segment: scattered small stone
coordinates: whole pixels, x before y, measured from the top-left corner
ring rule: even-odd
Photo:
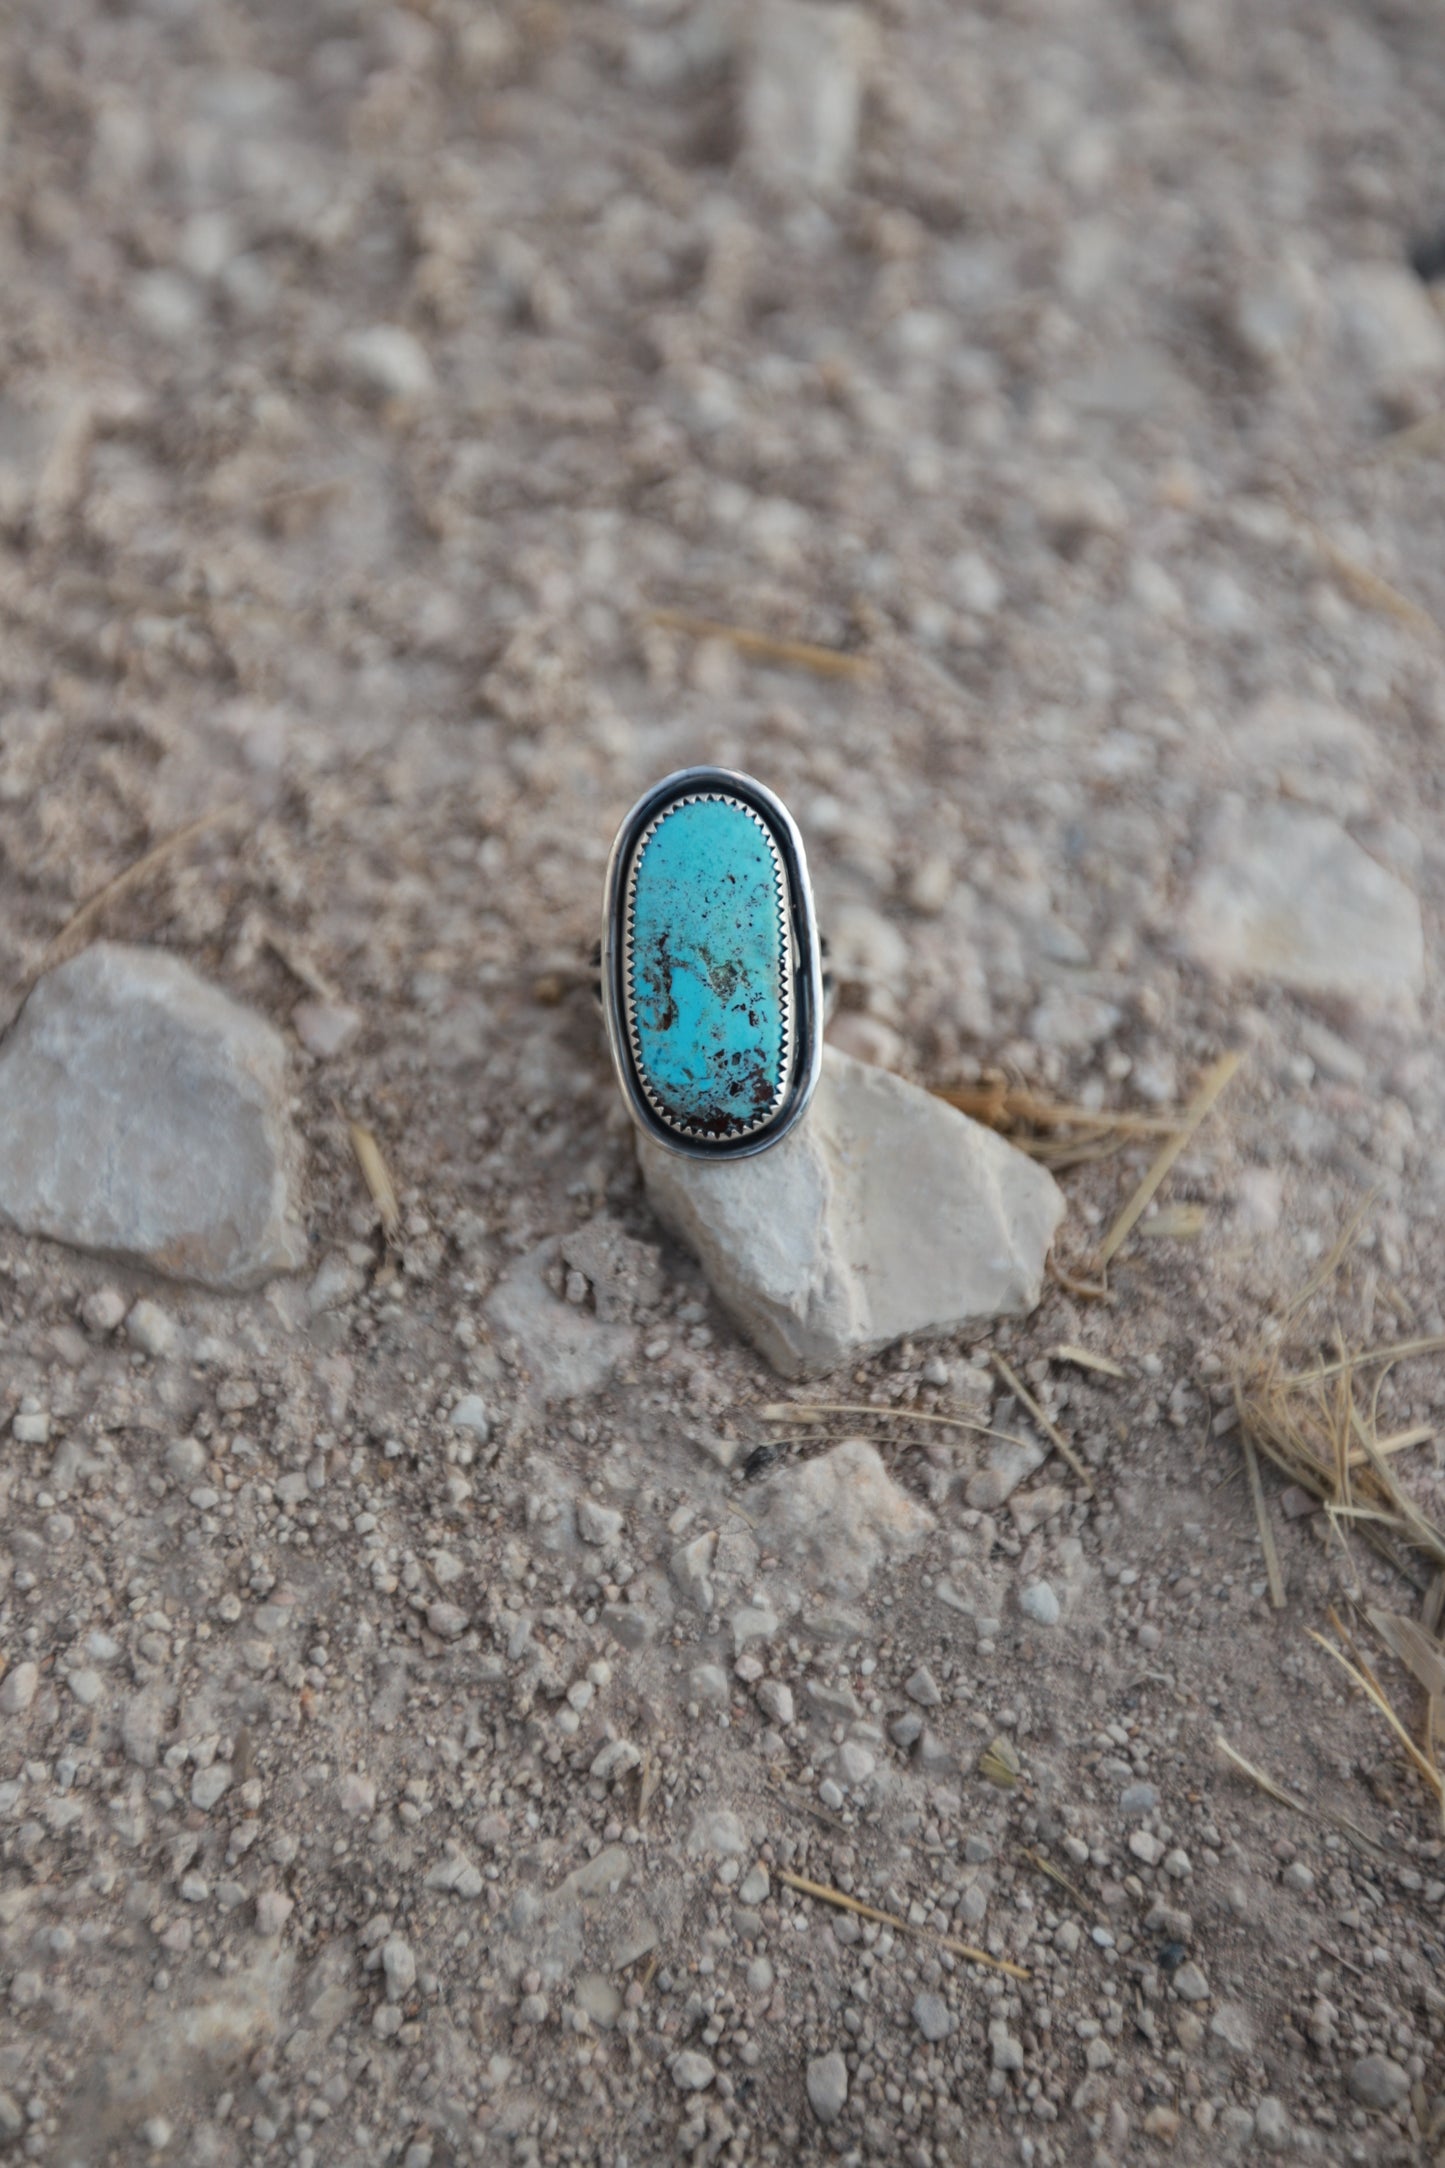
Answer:
[[[738,1886],[737,1894],[739,1902],[746,1906],[755,1907],[765,1902],[769,1896],[771,1884],[767,1868],[756,1864]]]
[[[936,2043],[946,2038],[953,2028],[952,2016],[943,1997],[935,1993],[924,1991],[915,1997],[912,2007],[912,2015],[916,2025],[929,2042]]]
[[[268,1889],[258,1895],[256,1903],[256,1922],[258,1934],[267,1938],[279,1935],[294,1910],[294,1900],[284,1892],[276,1889]]]
[[[293,1200],[301,1149],[291,1122],[284,1044],[270,1025],[207,983],[177,956],[103,941],[40,978],[0,1047],[0,1217],[23,1231],[134,1260],[166,1274],[220,1288],[244,1288],[303,1263],[307,1249]]]
[[[12,1433],[17,1443],[24,1445],[45,1445],[50,1439],[50,1416],[31,1395],[27,1397],[11,1422]]]
[[[716,2073],[714,2064],[706,2055],[694,2050],[683,2050],[674,2057],[671,2067],[674,2082],[680,2090],[687,2092],[701,2092],[713,2084]]]
[[[1028,1437],[989,1440],[984,1456],[984,1464],[969,1480],[965,1488],[965,1504],[982,1511],[993,1511],[1010,1499],[1019,1486],[1043,1465],[1047,1455],[1043,1445]]]
[[[292,1026],[302,1046],[315,1057],[322,1060],[334,1059],[349,1046],[361,1030],[364,1020],[360,1011],[345,1004],[306,1000],[297,1004],[291,1015]]]
[[[755,1696],[760,1712],[770,1721],[782,1727],[793,1724],[795,1713],[794,1697],[790,1687],[782,1682],[767,1677],[758,1685]]]
[[[845,1742],[837,1749],[836,1766],[840,1780],[851,1789],[862,1784],[872,1776],[876,1766],[875,1758],[867,1748],[856,1742],[850,1740]]]
[[[348,1774],[342,1779],[339,1790],[339,1803],[342,1813],[352,1817],[368,1815],[374,1811],[377,1797],[377,1789],[375,1783],[364,1775],[354,1772]]]
[[[705,1663],[694,1666],[689,1675],[689,1697],[703,1707],[725,1709],[729,1704],[731,1691],[727,1675],[718,1664]]]
[[[1040,1626],[1051,1627],[1057,1624],[1062,1613],[1058,1596],[1049,1582],[1042,1581],[1023,1588],[1019,1596],[1019,1607],[1024,1615]]]
[[[1165,1848],[1158,1838],[1146,1830],[1140,1829],[1131,1832],[1128,1841],[1129,1849],[1133,1856],[1147,1866],[1156,1867],[1164,1855]]]
[[[415,1984],[417,1972],[415,1954],[406,1939],[398,1935],[391,1935],[384,1942],[382,1948],[382,1963],[388,2000],[394,2003],[404,2000]]]
[[[931,1673],[926,1666],[920,1666],[906,1682],[904,1689],[909,1698],[923,1707],[934,1708],[941,1706],[943,1697]]]
[[[1139,1818],[1152,1813],[1158,1807],[1158,1795],[1156,1787],[1146,1781],[1128,1785],[1120,1796],[1120,1809],[1126,1818]]]
[[[484,1443],[489,1436],[490,1424],[487,1406],[478,1394],[467,1394],[457,1401],[448,1418],[450,1427],[466,1431]]]
[[[456,1604],[443,1600],[437,1600],[428,1605],[426,1615],[428,1629],[440,1639],[455,1639],[465,1631],[469,1623],[469,1614]]]
[[[34,1701],[39,1681],[39,1670],[36,1663],[26,1660],[15,1665],[0,1681],[0,1715],[14,1715],[26,1713]]]
[[[80,1313],[82,1321],[88,1331],[98,1337],[104,1337],[118,1329],[126,1313],[127,1303],[119,1289],[108,1284],[90,1292],[82,1304]]]
[[[480,1895],[484,1886],[482,1875],[476,1865],[457,1849],[453,1848],[429,1870],[425,1878],[425,1885],[428,1889],[451,1894],[467,1899],[474,1899]]]
[[[845,2059],[841,2052],[835,2050],[809,2060],[806,2071],[806,2088],[809,2101],[815,2115],[822,2124],[831,2125],[841,2117],[848,2095],[848,2077]]]
[[[634,1742],[624,1739],[615,1739],[603,1746],[590,1764],[589,1775],[610,1784],[639,1766],[642,1759],[641,1749]]]
[[[608,1548],[616,1544],[624,1528],[624,1515],[616,1509],[603,1506],[588,1497],[578,1499],[576,1512],[578,1533],[583,1542],[597,1548]]]
[[[435,390],[435,377],[427,352],[416,337],[399,324],[379,324],[350,335],[343,344],[342,357],[347,374],[361,390],[380,397],[419,403]]]
[[[1267,2092],[1254,2113],[1254,2143],[1265,2153],[1283,2153],[1293,2133],[1285,2103],[1278,2101],[1272,2092]]]
[[[1410,2080],[1407,2071],[1394,2059],[1372,2052],[1354,2061],[1348,2074],[1348,2089],[1353,2099],[1368,2109],[1388,2113],[1399,2107],[1409,2096]]]
[[[699,1611],[710,1611],[713,1603],[711,1568],[717,1550],[718,1539],[716,1531],[706,1531],[680,1547],[673,1553],[670,1564],[671,1577],[679,1590]]]
[[[171,1315],[158,1304],[146,1297],[133,1304],[125,1320],[126,1337],[137,1350],[154,1360],[165,1360],[175,1355],[181,1344],[180,1329]]]
[[[1010,1514],[1021,1536],[1030,1536],[1040,1527],[1064,1511],[1070,1502],[1070,1494],[1061,1484],[1044,1484],[1015,1494],[1009,1501]]]
[[[1188,2003],[1208,1999],[1209,1989],[1207,1978],[1201,1967],[1192,1960],[1181,1964],[1173,1975],[1173,1985],[1179,1997]]]
[[[1303,1860],[1295,1860],[1285,1867],[1281,1879],[1283,1885],[1294,1893],[1306,1894],[1313,1890],[1315,1883],[1314,1873]]]
[[[1256,2038],[1254,2025],[1248,2010],[1241,2004],[1227,2001],[1219,2004],[1209,2022],[1209,2034],[1220,2041],[1232,2052],[1244,2057],[1252,2056],[1256,2051]]]
[[[99,1672],[87,1666],[71,1672],[67,1680],[68,1688],[75,1699],[82,1707],[92,1707],[99,1701],[104,1690],[104,1682]]]
[[[165,1464],[169,1473],[180,1484],[191,1484],[203,1473],[207,1465],[207,1455],[205,1446],[194,1436],[172,1440],[166,1449]]]
[[[196,1772],[190,1794],[191,1804],[202,1812],[208,1812],[219,1803],[231,1784],[233,1772],[231,1765],[218,1761]]]
[[[1007,2021],[997,2018],[989,2024],[988,2035],[992,2068],[1009,2074],[1023,2069],[1024,2053],[1021,2042],[1009,2032]]]
[[[696,1857],[712,1855],[724,1858],[740,1857],[747,1849],[747,1839],[740,1817],[731,1809],[716,1808],[702,1810],[694,1819],[687,1842],[689,1856]]]

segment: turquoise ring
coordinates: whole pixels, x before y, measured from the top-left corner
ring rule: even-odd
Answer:
[[[601,954],[602,998],[612,1056],[631,1114],[640,1128],[664,1147],[693,1157],[732,1158],[757,1154],[778,1142],[802,1115],[817,1083],[822,1053],[823,991],[821,953],[803,844],[795,823],[777,796],[752,778],[721,768],[695,767],[670,775],[647,792],[623,821],[612,850],[605,889]]]

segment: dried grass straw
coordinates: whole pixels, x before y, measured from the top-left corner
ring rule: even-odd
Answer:
[[[1421,1422],[1382,1435],[1379,1419],[1382,1387],[1396,1363],[1445,1353],[1445,1335],[1417,1336],[1394,1343],[1351,1349],[1338,1321],[1330,1329],[1335,1355],[1300,1368],[1286,1366],[1280,1337],[1309,1307],[1330,1295],[1372,1200],[1366,1200],[1322,1263],[1246,1358],[1234,1381],[1236,1413],[1264,1548],[1272,1601],[1279,1609],[1284,1591],[1255,1456],[1265,1456],[1290,1483],[1320,1501],[1348,1559],[1350,1533],[1357,1532],[1424,1597],[1421,1620],[1364,1605],[1357,1575],[1355,1600],[1375,1633],[1425,1693],[1423,1739],[1416,1740],[1373,1668],[1335,1611],[1329,1618],[1342,1649],[1316,1632],[1311,1634],[1378,1711],[1410,1762],[1434,1793],[1445,1826],[1445,1777],[1438,1758],[1445,1725],[1445,1648],[1436,1636],[1445,1589],[1445,1532],[1406,1489],[1393,1465],[1400,1455],[1434,1437],[1435,1425]]]
[[[887,1925],[908,1934],[921,1934],[950,1953],[1020,1980],[1030,1979],[1028,1970],[1010,1961],[997,1958],[978,1948],[950,1936],[927,1929],[916,1929],[902,1916],[871,1906],[829,1885],[821,1884],[786,1870],[777,1869],[778,1879],[793,1890],[875,1922]]]
[[[802,669],[824,677],[857,679],[875,675],[877,665],[871,657],[789,637],[772,635],[725,621],[716,620],[674,607],[656,607],[649,612],[651,623],[698,640],[716,640],[730,645],[739,653],[763,664]]]
[[[983,1125],[1004,1134],[1030,1156],[1058,1171],[1108,1158],[1140,1138],[1173,1136],[1179,1128],[1181,1114],[1156,1116],[1116,1110],[1095,1110],[1049,1098],[994,1072],[975,1084],[936,1088],[933,1094]]]
[[[400,1226],[400,1211],[393,1181],[386,1160],[373,1133],[360,1123],[349,1122],[348,1129],[350,1141],[368,1191],[376,1207],[384,1235],[388,1241],[394,1240]]]

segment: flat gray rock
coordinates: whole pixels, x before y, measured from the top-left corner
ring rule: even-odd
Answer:
[[[784,1376],[817,1375],[904,1336],[966,1330],[997,1316],[1024,1315],[1037,1304],[1047,1249],[1065,1207],[1061,1193],[1047,1172],[990,1131],[908,1082],[828,1048],[816,1096],[801,1123],[775,1147],[753,1158],[719,1163],[688,1159],[642,1137],[637,1148],[650,1202],[659,1219],[700,1261],[714,1292],[740,1329]]]
[[[1362,1008],[1414,1010],[1424,982],[1424,945],[1419,901],[1410,887],[1361,848],[1338,822],[1325,815],[1285,803],[1227,809],[1208,840],[1203,864],[1187,901],[1182,926],[1184,945],[1197,960],[1221,976],[1273,980],[1304,994],[1340,998]]]
[[[878,1565],[911,1552],[934,1525],[930,1514],[893,1481],[876,1449],[866,1441],[848,1438],[830,1450],[785,1469],[767,1484],[755,1526],[762,1546],[802,1573],[810,1584],[844,1596],[861,1594]]]
[[[159,951],[101,942],[40,979],[0,1045],[0,1218],[19,1229],[216,1288],[246,1288],[304,1263],[307,1243],[295,1207],[301,1150],[289,1117],[285,1044],[269,1024],[199,977],[183,960]]]
[[[549,1284],[563,1266],[563,1244],[549,1237],[519,1258],[498,1281],[484,1307],[494,1330],[517,1341],[535,1397],[548,1404],[584,1397],[600,1388],[635,1351],[636,1332],[569,1303]]]

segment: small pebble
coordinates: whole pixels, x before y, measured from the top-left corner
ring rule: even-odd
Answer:
[[[848,2078],[845,2060],[841,2052],[835,2050],[809,2060],[806,2072],[806,2091],[814,2114],[821,2123],[830,2125],[840,2118],[848,2096]]]
[[[163,1360],[174,1355],[180,1344],[180,1331],[174,1319],[154,1301],[144,1298],[134,1304],[125,1319],[126,1336],[138,1351],[154,1360]]]
[[[118,1329],[124,1319],[127,1307],[125,1298],[118,1289],[111,1285],[104,1285],[87,1296],[81,1306],[80,1317],[88,1332],[98,1337],[109,1335]]]
[[[1348,2088],[1352,2098],[1364,2107],[1380,2112],[1391,2112],[1402,2104],[1409,2095],[1410,2080],[1407,2072],[1399,2063],[1384,2055],[1373,2053],[1354,2061],[1348,2075]]]
[[[1023,1588],[1018,1599],[1020,1611],[1033,1622],[1045,1628],[1058,1624],[1061,1614],[1060,1602],[1052,1586],[1045,1580]]]
[[[217,1804],[229,1788],[233,1773],[230,1765],[218,1761],[198,1771],[193,1781],[190,1794],[191,1805],[206,1813]]]
[[[922,1992],[914,1999],[911,2012],[915,2023],[928,2042],[935,2043],[946,2038],[952,2029],[952,2017],[944,1998],[936,1993]]]
[[[1024,2053],[1022,2045],[1017,2038],[1010,2034],[1006,2020],[996,2019],[987,2027],[992,2066],[997,2071],[1008,2073],[1023,2069]]]
[[[755,1696],[759,1710],[766,1719],[782,1727],[793,1724],[795,1713],[794,1696],[789,1686],[777,1680],[764,1679],[757,1687]]]
[[[39,1668],[33,1661],[22,1661],[0,1680],[0,1714],[9,1715],[24,1714],[34,1702],[39,1680]]]

